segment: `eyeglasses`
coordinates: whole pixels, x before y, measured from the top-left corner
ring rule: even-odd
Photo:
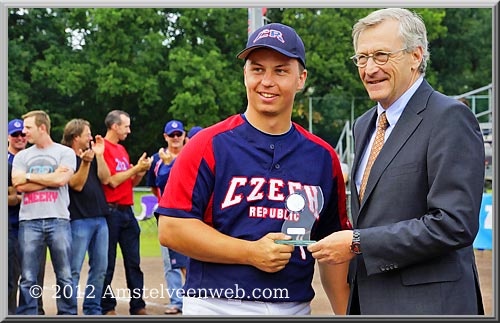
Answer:
[[[360,54],[355,55],[349,58],[353,60],[354,64],[358,67],[365,67],[368,62],[368,58],[369,60],[370,56],[377,65],[382,65],[386,64],[391,56],[392,55],[402,51],[407,51],[407,48],[396,50],[391,52],[379,51],[373,53],[368,55]]]
[[[171,138],[178,137],[182,137],[183,133],[179,132],[175,132],[171,134],[169,134],[167,135]]]
[[[16,138],[20,136],[23,137],[27,136],[26,135],[26,134],[21,132],[18,132],[11,134],[11,136]]]

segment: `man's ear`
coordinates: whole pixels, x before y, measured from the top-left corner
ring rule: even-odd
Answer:
[[[305,69],[300,73],[299,77],[299,81],[297,89],[297,92],[299,92],[303,90],[304,88],[307,77],[307,70]]]
[[[412,70],[417,70],[419,67],[423,59],[423,48],[420,46],[419,46],[414,50],[413,50],[411,54],[412,56]]]

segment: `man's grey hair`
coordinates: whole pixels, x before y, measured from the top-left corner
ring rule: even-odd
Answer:
[[[107,129],[111,129],[112,124],[116,124],[120,125],[122,120],[121,119],[121,115],[125,115],[126,117],[130,118],[129,114],[127,112],[120,110],[113,110],[109,112],[105,119],[105,124],[107,128]]]
[[[426,29],[425,24],[422,19],[417,13],[401,8],[387,8],[372,12],[365,17],[360,19],[353,27],[352,36],[354,49],[357,50],[357,44],[360,33],[370,27],[375,26],[387,20],[392,19],[399,21],[400,25],[399,34],[403,41],[403,45],[410,51],[416,49],[417,47],[421,47],[423,51],[423,55],[422,60],[419,66],[419,72],[425,74],[426,69],[430,54],[428,48],[427,32]]]

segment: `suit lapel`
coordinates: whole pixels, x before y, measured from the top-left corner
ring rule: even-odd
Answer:
[[[421,122],[423,118],[418,114],[426,108],[426,103],[433,90],[431,86],[424,80],[420,87],[417,90],[408,103],[377,158],[372,167],[365,191],[364,199],[360,206],[360,212],[361,212],[366,201],[375,187],[384,171],[404,144],[405,144]],[[357,156],[364,146],[359,148]],[[358,155],[356,159],[360,158]],[[358,198],[357,193],[356,194],[356,198]]]
[[[353,125],[353,130],[355,126],[355,127],[361,129],[360,133],[355,135],[360,138],[354,138],[355,147],[354,148],[355,154],[351,172],[351,178],[350,180],[351,184],[355,184],[355,177],[358,170],[359,164],[362,156],[363,150],[369,142],[371,133],[374,131],[377,117],[377,105],[367,112],[367,118],[357,119],[357,124]],[[358,192],[355,185],[351,189],[351,197],[357,201],[359,201],[359,197]]]

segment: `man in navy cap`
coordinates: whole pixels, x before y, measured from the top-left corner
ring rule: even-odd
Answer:
[[[316,261],[301,242],[297,245],[279,240],[291,240],[290,233],[281,231],[286,219],[299,219],[300,215],[287,209],[287,196],[308,196],[301,201],[308,209],[307,215],[314,214],[313,227],[309,228],[311,240],[318,240],[334,232],[351,227],[347,217],[345,187],[339,160],[332,147],[291,120],[295,95],[304,88],[307,75],[304,44],[293,28],[279,23],[272,23],[259,28],[249,37],[246,48],[236,56],[245,60],[243,71],[248,103],[244,113],[232,116],[198,133],[177,158],[156,212],[159,214],[159,239],[161,244],[178,251],[190,257],[184,297],[184,315],[306,315],[311,313],[310,303],[315,294],[311,285]],[[320,264],[320,274],[333,310],[337,314],[345,314],[349,292],[346,275],[348,263],[334,266]]]
[[[197,133],[203,129],[203,127],[197,126],[193,126],[189,131],[185,139],[185,144],[187,144],[193,136],[197,134]]]
[[[8,267],[8,313],[12,315],[16,313],[17,305],[18,284],[21,273],[19,247],[18,239],[19,223],[19,215],[21,198],[21,194],[17,194],[17,200],[9,201],[8,211],[9,217]],[[8,124],[8,164],[12,164],[15,155],[20,151],[25,149],[28,143],[25,132],[23,134],[24,122],[20,119],[12,119]],[[43,253],[39,271],[38,279],[41,285],[43,285],[46,259],[46,248]],[[38,315],[44,315],[43,302],[43,297],[38,297]],[[11,178],[11,172],[7,175]]]
[[[162,187],[158,186],[157,179],[158,173],[160,166],[165,165],[171,168],[173,165],[173,161],[183,148],[186,135],[182,121],[175,120],[171,120],[166,123],[164,128],[163,137],[167,144],[167,147],[161,147],[157,153],[152,156],[153,160],[151,167],[146,176],[146,185],[151,187],[152,192],[159,200],[164,186],[164,182]]]
[[[183,149],[186,137],[182,121],[175,120],[171,120],[165,124],[163,136],[168,146],[160,148],[158,152],[152,156],[153,160],[151,167],[146,176],[146,185],[150,187],[153,193],[159,200],[163,192],[171,170],[178,155]],[[164,275],[168,288],[172,291],[170,295],[170,302],[167,306],[164,313],[173,315],[181,313],[183,308],[183,302],[181,293],[182,289],[183,273],[185,269],[187,261],[187,257],[161,245],[162,256],[164,264]]]
[[[17,200],[9,200],[8,212],[9,216],[9,232],[8,253],[9,257],[8,264],[8,314],[15,314],[17,307],[17,299],[18,283],[21,272],[19,256],[18,233],[18,221],[21,195],[17,194]],[[27,142],[26,136],[23,132],[23,120],[19,119],[14,119],[8,122],[8,164],[11,165],[16,153],[26,148]],[[11,173],[11,168],[9,168],[10,171],[8,175],[10,181]]]
[[[8,163],[12,164],[15,154],[21,150],[26,149],[27,141],[26,136],[23,132],[23,120],[19,119],[14,119],[8,122]]]

